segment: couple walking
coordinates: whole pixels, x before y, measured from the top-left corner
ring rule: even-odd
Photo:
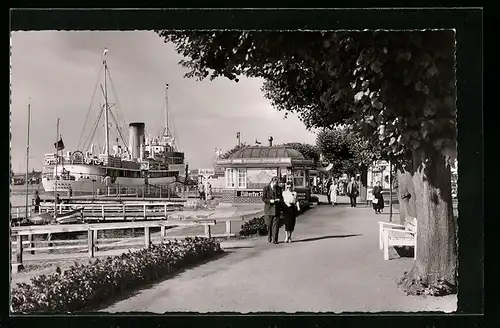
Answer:
[[[291,242],[291,237],[295,226],[297,213],[300,209],[297,197],[297,193],[293,191],[293,185],[290,181],[285,184],[285,188],[284,192],[278,184],[278,177],[273,177],[268,185],[263,190],[264,212],[264,216],[268,231],[268,241],[278,245],[278,239],[281,213],[283,214],[285,229],[285,238],[284,242]]]
[[[356,207],[356,199],[359,194],[359,188],[357,183],[354,177],[352,177],[351,180],[347,186],[347,194],[350,199],[350,207]],[[329,187],[328,194],[328,200],[333,206],[337,206],[338,184],[338,179],[334,178],[331,178],[328,183]]]

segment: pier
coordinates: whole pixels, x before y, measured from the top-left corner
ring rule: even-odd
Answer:
[[[263,210],[252,208],[233,208],[229,206],[214,210],[175,211],[163,218],[165,212],[158,212],[162,219],[158,220],[151,216],[136,221],[71,224],[42,225],[18,227],[11,227],[11,237],[12,267],[15,272],[23,269],[23,263],[27,261],[40,261],[63,260],[88,257],[93,258],[109,252],[110,248],[118,252],[133,248],[149,247],[152,243],[161,243],[169,239],[179,239],[190,237],[226,238],[235,236],[233,225],[253,218],[262,215]],[[137,237],[98,238],[98,231],[127,230],[135,229],[143,230],[145,236]],[[50,236],[56,234],[61,236],[67,235],[68,239],[60,240],[51,240]],[[86,234],[86,238],[82,239],[76,238],[75,233]],[[37,235],[47,236],[46,240],[34,240]],[[65,254],[54,254],[53,251],[61,251]]]

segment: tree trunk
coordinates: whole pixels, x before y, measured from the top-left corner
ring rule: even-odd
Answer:
[[[360,182],[359,184],[360,188],[359,193],[360,191],[359,197],[360,195],[360,202],[366,203],[367,199],[367,182],[368,168],[364,166],[363,166],[360,173]]]
[[[400,216],[400,224],[404,225],[406,221],[406,217],[417,217],[416,208],[416,200],[414,188],[413,183],[413,177],[410,171],[403,170],[397,169],[398,191],[399,210]]]
[[[420,282],[427,286],[443,281],[452,286],[456,286],[457,252],[456,227],[456,221],[453,214],[451,191],[451,172],[450,167],[441,155],[431,156],[427,154],[419,154],[419,159],[433,159],[431,160],[421,160],[421,164],[415,171],[413,175],[413,182],[417,212],[418,229],[416,262],[408,277],[415,282]]]

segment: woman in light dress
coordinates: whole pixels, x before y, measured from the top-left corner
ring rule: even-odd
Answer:
[[[335,178],[334,178],[330,187],[329,192],[331,202],[333,206],[336,206],[337,204],[337,198],[338,180]]]
[[[291,181],[288,181],[285,186],[285,190],[282,193],[283,200],[284,204],[283,209],[283,213],[285,229],[285,238],[284,242],[290,243],[292,234],[294,230],[297,215],[300,210],[300,206],[297,197],[297,193],[293,189],[293,185]]]

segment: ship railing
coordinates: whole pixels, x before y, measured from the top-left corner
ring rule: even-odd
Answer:
[[[168,199],[177,198],[199,198],[198,186],[186,186],[179,182],[173,182],[168,185],[153,185],[151,184],[134,187],[116,185],[110,186],[105,190],[96,190],[96,195],[103,195],[113,197],[118,197],[155,198],[164,198]],[[212,195],[215,199],[221,196],[225,188],[212,187]]]

